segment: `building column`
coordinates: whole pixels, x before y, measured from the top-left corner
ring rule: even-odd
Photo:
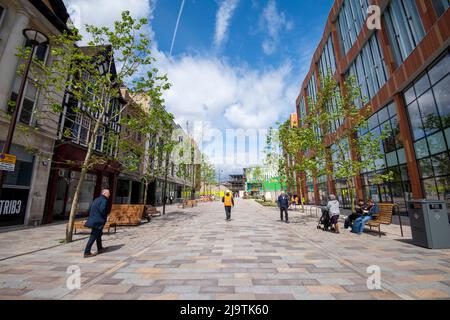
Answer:
[[[320,205],[320,194],[319,189],[317,183],[317,179],[314,175],[313,179],[314,193],[314,199],[315,205]]]
[[[364,199],[363,194],[362,179],[361,174],[357,174],[359,175],[356,175],[354,180],[355,194],[355,199]],[[355,136],[349,140],[348,143],[350,144],[350,148],[351,156],[353,161],[357,162],[358,160],[359,155],[357,153],[356,146],[351,141],[357,137]],[[353,192],[350,189],[349,192]]]
[[[101,170],[97,170],[96,176],[96,183],[94,191],[94,199],[100,196],[103,186],[102,187],[103,179],[103,171]]]
[[[25,12],[17,11],[14,24],[9,35],[0,63],[1,76],[0,79],[0,110],[7,111],[8,107],[7,104],[10,98],[19,60],[19,59],[16,55],[18,47],[22,47],[24,42],[24,37],[22,33],[23,29],[28,27],[30,18]]]
[[[44,224],[51,224],[53,221],[53,211],[56,199],[57,191],[57,186],[59,173],[59,169],[54,167],[51,168],[48,190],[47,195],[47,203],[45,215],[45,219]]]

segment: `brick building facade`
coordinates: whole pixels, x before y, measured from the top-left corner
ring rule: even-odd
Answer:
[[[384,140],[381,147],[385,155],[385,162],[379,164],[379,171],[390,170],[394,172],[394,179],[391,183],[377,184],[370,180],[374,172],[364,172],[355,179],[356,193],[359,198],[373,198],[381,202],[397,202],[405,212],[408,200],[423,198],[445,200],[450,203],[450,77],[450,13],[448,0],[335,0],[326,24],[323,36],[314,54],[310,69],[302,85],[296,104],[298,123],[302,125],[302,118],[308,111],[308,97],[314,99],[319,88],[321,75],[331,70],[341,87],[348,76],[354,76],[373,113],[369,120],[369,130],[380,133],[382,128],[389,127],[393,133],[389,139]],[[345,208],[349,206],[348,191],[343,183],[329,175],[320,177],[308,177],[301,187],[311,203],[323,203],[331,192],[337,194]],[[370,5],[377,5],[381,10],[381,29],[369,29],[366,21],[372,17]],[[345,118],[335,124],[328,140],[331,148],[339,137],[339,133],[345,124]]]

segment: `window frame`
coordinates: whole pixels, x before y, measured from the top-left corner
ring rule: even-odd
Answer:
[[[33,84],[33,80],[27,78],[24,88],[24,93],[22,97],[22,99],[18,104],[16,101],[16,108],[19,108],[20,113],[19,113],[18,117],[18,121],[23,124],[26,125],[31,126],[35,124],[34,117],[34,112],[37,106],[37,104],[39,97],[39,91],[37,87],[35,87],[36,91],[34,97],[28,97],[27,95],[28,87],[31,81],[32,86]],[[30,121],[27,123],[23,121],[21,121],[22,119],[23,105],[24,105],[25,99],[32,101],[33,104],[30,117]],[[14,94],[18,96],[18,92],[15,92],[13,87],[13,90],[11,90],[11,97],[13,93]],[[14,81],[19,80],[20,82],[20,79],[16,78],[15,77]],[[33,100],[29,99],[32,98]]]

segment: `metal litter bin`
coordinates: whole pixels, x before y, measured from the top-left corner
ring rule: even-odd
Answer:
[[[431,249],[445,249],[450,248],[450,225],[448,217],[447,205],[445,201],[421,200],[415,200],[408,203],[411,228],[412,232],[413,242],[415,245]]]

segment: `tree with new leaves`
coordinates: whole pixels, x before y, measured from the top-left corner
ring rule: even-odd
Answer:
[[[374,171],[378,169],[377,164],[384,156],[380,149],[381,144],[387,133],[378,136],[366,129],[368,125],[367,117],[372,113],[369,105],[360,109],[360,105],[364,105],[364,100],[361,96],[361,89],[357,86],[354,77],[349,77],[344,83],[343,88],[339,88],[337,81],[330,73],[320,79],[322,86],[318,91],[317,100],[309,99],[309,107],[310,111],[308,121],[315,129],[315,141],[323,142],[315,145],[313,151],[316,158],[325,163],[331,160],[331,166],[327,166],[328,174],[332,174],[335,179],[344,181],[349,191],[349,196],[353,209],[355,196],[354,191],[354,179],[364,171]],[[378,181],[389,181],[392,177],[392,172],[388,171],[377,175]],[[330,128],[336,123],[340,123],[341,119],[345,119],[343,129],[334,134]],[[335,141],[329,148],[328,138],[332,135]],[[363,135],[359,134],[363,131],[368,131]]]
[[[216,185],[215,176],[215,168],[213,164],[209,163],[209,162],[206,155],[202,154],[201,173],[201,183],[203,186],[203,193],[206,194],[211,193],[210,188],[211,190],[211,186]]]
[[[147,203],[149,184],[159,178],[166,178],[169,167],[169,161],[178,142],[173,136],[175,130],[174,117],[171,113],[167,112],[162,105],[150,105],[146,118],[148,122],[145,127],[144,132],[147,139],[146,143],[146,147],[144,162],[144,169],[142,177],[144,185],[144,199],[146,205]]]
[[[317,135],[313,124],[313,120],[310,113],[305,120],[303,118],[305,124],[301,126],[291,126],[290,120],[280,124],[277,131],[270,131],[267,139],[266,156],[267,162],[278,163],[278,170],[280,177],[284,177],[285,183],[292,186],[296,185],[297,181],[301,187],[303,184],[305,175],[303,173],[307,172],[319,174],[324,170],[321,168],[322,154],[321,149],[323,144],[320,137]],[[304,199],[303,188],[299,187],[302,212],[304,209]],[[280,152],[272,146],[277,145]]]
[[[159,75],[157,69],[153,67],[155,60],[150,49],[151,43],[145,29],[148,19],[134,19],[129,12],[123,12],[120,21],[116,21],[112,29],[106,27],[86,26],[86,32],[90,40],[87,48],[76,45],[84,39],[76,29],[50,38],[52,63],[47,65],[37,60],[31,71],[33,77],[41,95],[45,96],[49,108],[35,111],[35,117],[47,120],[51,119],[46,112],[57,114],[64,112],[67,119],[72,119],[73,125],[64,127],[63,137],[68,140],[80,135],[79,119],[86,119],[91,124],[83,137],[83,142],[86,147],[84,161],[80,163],[81,171],[72,202],[66,236],[66,242],[72,241],[73,228],[80,195],[87,173],[98,165],[112,160],[129,166],[132,171],[142,156],[142,152],[120,152],[119,148],[126,148],[129,144],[118,141],[121,133],[120,128],[130,127],[145,135],[145,125],[149,120],[145,115],[141,118],[122,117],[124,110],[130,106],[128,102],[118,104],[113,102],[122,101],[121,87],[126,85],[130,96],[146,97],[155,105],[160,107],[163,103],[162,92],[170,88],[167,77]],[[103,153],[99,154],[94,151],[99,137],[103,138]],[[61,105],[61,93],[68,97],[70,103]],[[25,51],[19,54],[25,58],[29,52]],[[117,159],[122,155],[126,155],[127,159]],[[144,112],[146,106],[140,106]]]

